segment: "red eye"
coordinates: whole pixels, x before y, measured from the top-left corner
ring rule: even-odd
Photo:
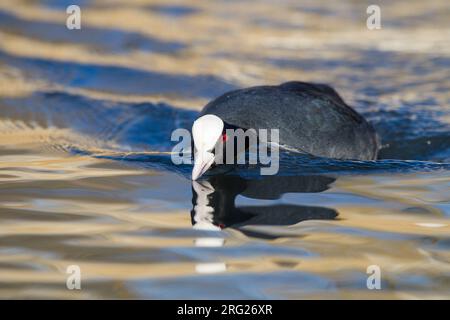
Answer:
[[[229,139],[228,138],[226,134],[224,133],[222,136],[222,141],[225,142]]]

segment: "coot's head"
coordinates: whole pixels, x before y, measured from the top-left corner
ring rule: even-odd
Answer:
[[[195,121],[192,128],[192,132],[195,150],[194,153],[194,165],[192,173],[192,180],[196,180],[206,172],[215,162],[215,155],[214,150],[217,143],[221,141],[224,131],[224,121],[217,116],[210,114],[202,116]]]

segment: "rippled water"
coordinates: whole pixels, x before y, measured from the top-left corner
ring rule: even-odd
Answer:
[[[0,298],[250,298],[450,298],[450,7],[447,1],[381,1],[382,30],[368,31],[365,26],[367,1],[231,1],[55,1],[1,1],[0,10]],[[240,168],[193,183],[189,179],[191,166],[173,166],[169,152],[174,145],[169,136],[174,128],[189,128],[204,104],[221,93],[244,86],[281,83],[290,80],[325,82],[335,87],[346,100],[375,125],[384,145],[378,162],[320,160],[287,152],[281,154],[281,170],[277,176],[260,177],[256,168]],[[82,30],[65,29],[66,5],[78,2],[82,10]],[[69,291],[66,287],[66,267],[78,264],[82,275],[82,290]],[[367,290],[367,269],[371,264],[381,267],[381,290]]]

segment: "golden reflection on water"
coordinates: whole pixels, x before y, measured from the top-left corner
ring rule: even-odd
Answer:
[[[241,229],[229,228],[213,233],[192,229],[191,215],[191,182],[176,173],[131,167],[120,162],[67,153],[63,145],[80,145],[86,150],[106,149],[112,152],[121,147],[114,141],[99,142],[72,129],[38,125],[32,115],[13,120],[0,113],[0,298],[186,298],[186,291],[194,298],[449,298],[450,278],[449,234],[450,230],[450,172],[341,176],[324,193],[288,195],[277,202],[324,206],[335,209],[339,216],[333,220],[309,220],[287,226],[249,225]],[[149,4],[168,5],[169,1],[97,1],[82,10],[82,25],[103,29],[135,32],[158,40],[180,42],[187,47],[174,54],[134,49],[122,52],[102,48],[109,40],[96,46],[70,40],[55,42],[4,27],[0,28],[0,51],[14,57],[35,58],[100,66],[114,66],[181,76],[211,75],[217,77],[237,87],[280,82],[295,79],[333,83],[350,103],[366,97],[358,91],[364,85],[380,86],[388,80],[396,90],[377,96],[377,103],[394,106],[432,96],[436,102],[436,109],[448,105],[450,90],[437,90],[435,86],[449,87],[449,69],[444,68],[422,75],[408,69],[375,68],[364,84],[347,75],[365,76],[366,70],[344,66],[319,69],[298,68],[266,63],[270,59],[286,60],[319,58],[323,60],[362,59],[367,49],[401,53],[415,64],[427,63],[429,56],[448,57],[450,53],[448,1],[382,2],[386,26],[381,32],[370,32],[365,27],[365,2],[283,1],[284,6],[267,1],[250,4],[246,1],[205,1],[186,2],[196,13],[173,18],[148,8]],[[83,87],[35,77],[17,66],[0,63],[0,103],[13,98],[32,96],[36,92],[63,92],[92,99],[119,102],[163,102],[180,108],[199,109],[209,100],[208,96],[173,93],[136,92],[127,94],[98,87]],[[46,6],[36,1],[1,1],[0,10],[25,21],[65,24],[65,10]],[[366,290],[366,267],[373,264],[380,265],[383,277],[383,291]],[[82,291],[70,291],[65,288],[67,265],[78,264],[82,271]],[[249,236],[244,230],[277,235],[267,239]],[[397,20],[406,21],[406,26],[395,26]],[[448,124],[448,116],[440,119]]]

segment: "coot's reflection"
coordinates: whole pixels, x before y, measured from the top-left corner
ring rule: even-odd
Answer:
[[[326,191],[335,179],[330,177],[322,176],[268,176],[257,179],[246,179],[236,176],[217,175],[201,181],[193,181],[192,188],[193,193],[191,217],[194,228],[216,230],[231,227],[239,229],[247,225],[270,225],[275,226],[292,225],[305,220],[314,219],[335,219],[338,214],[334,209],[316,206],[303,206],[291,204],[278,204],[266,206],[252,206],[236,207],[235,199],[239,194],[248,198],[272,200],[277,199],[286,193],[310,193]],[[251,233],[248,231],[240,230],[248,235],[265,238],[274,236]]]

